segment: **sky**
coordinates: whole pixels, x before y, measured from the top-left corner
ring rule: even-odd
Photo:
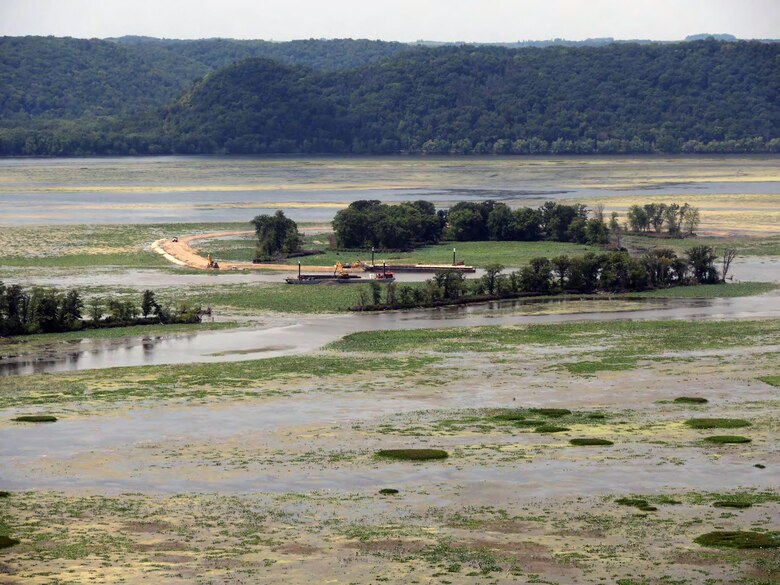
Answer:
[[[559,38],[574,40],[599,37],[627,39],[679,40],[692,33],[729,33],[741,38],[780,38],[780,0],[381,0],[0,0],[0,35],[47,35],[98,38],[128,35],[141,35],[172,38],[203,38],[216,37],[275,40],[279,41],[310,38],[362,38],[403,41],[426,40],[480,42],[505,42]]]

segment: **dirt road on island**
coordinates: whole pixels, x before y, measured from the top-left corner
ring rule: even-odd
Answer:
[[[179,265],[201,270],[215,270],[209,267],[208,259],[200,254],[191,244],[196,241],[251,235],[255,232],[251,230],[231,231],[216,232],[178,237],[176,242],[171,239],[163,239],[155,241],[151,246],[152,250],[160,254],[172,263]],[[297,264],[254,264],[250,262],[223,262],[218,260],[219,271],[234,270],[264,270],[295,271],[299,268]],[[306,272],[313,272],[330,273],[335,269],[331,266],[306,266]],[[299,231],[305,233],[322,233],[326,228],[314,226],[315,227],[300,228]]]

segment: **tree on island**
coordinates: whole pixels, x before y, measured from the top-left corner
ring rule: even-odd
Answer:
[[[279,210],[273,215],[257,215],[250,223],[254,224],[258,240],[255,255],[255,260],[269,260],[273,258],[298,252],[301,250],[301,240],[296,223],[284,215],[283,211]]]

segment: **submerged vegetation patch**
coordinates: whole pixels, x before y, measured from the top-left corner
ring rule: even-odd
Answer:
[[[542,425],[536,428],[535,427],[535,432],[540,433],[555,433],[569,431],[571,428],[561,426],[551,425]]]
[[[529,410],[534,413],[553,418],[559,418],[568,415],[573,414],[571,410],[560,408],[533,408]]]
[[[17,545],[20,541],[5,535],[0,535],[0,549],[8,548]]]
[[[746,501],[726,500],[712,502],[713,507],[724,508],[735,508],[739,509],[748,508],[752,507],[753,503]]]
[[[688,427],[696,429],[710,429],[721,428],[725,429],[749,427],[752,424],[748,421],[743,419],[717,418],[698,418],[685,421],[685,423]]]
[[[448,457],[447,451],[436,449],[390,449],[388,450],[381,450],[376,453],[378,457],[397,460],[418,461],[444,459]]]
[[[650,511],[656,511],[659,509],[657,507],[650,504],[647,500],[638,498],[620,498],[615,500],[615,503],[625,506],[635,507],[641,511],[649,512]]]
[[[717,435],[713,436],[707,437],[703,440],[711,443],[722,444],[741,444],[748,443],[752,442],[752,439],[743,436],[733,435]]]
[[[679,397],[674,399],[673,403],[686,404],[704,404],[708,403],[708,399],[701,397],[694,397],[685,396]]]
[[[749,531],[714,531],[701,535],[693,541],[702,546],[721,548],[742,549],[754,549],[775,548],[780,546],[780,538],[768,534]]]
[[[11,420],[18,422],[45,423],[55,422],[58,420],[57,417],[50,415],[22,415]]]
[[[569,440],[570,444],[577,446],[610,446],[615,444],[612,441],[604,439],[594,438],[577,438]]]

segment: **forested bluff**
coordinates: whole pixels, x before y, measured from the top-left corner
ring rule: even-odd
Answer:
[[[214,39],[199,41],[171,41],[130,37],[113,40],[66,39],[50,37],[3,37],[0,41],[0,155],[294,154],[556,154],[721,153],[780,153],[780,44],[772,42],[702,40],[678,43],[614,43],[595,46],[507,47],[462,45],[434,47],[377,41],[300,41],[284,43]]]

